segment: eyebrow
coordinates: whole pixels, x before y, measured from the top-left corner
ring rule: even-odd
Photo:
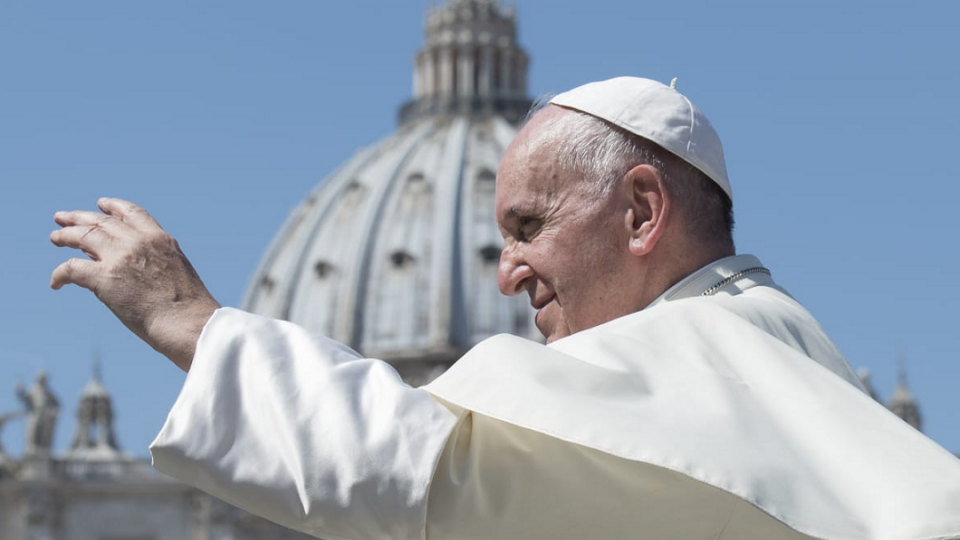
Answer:
[[[532,204],[527,203],[520,203],[513,205],[506,210],[504,214],[504,218],[511,219],[515,219],[522,216],[528,216],[534,213]]]

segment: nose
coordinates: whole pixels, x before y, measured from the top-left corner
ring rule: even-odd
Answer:
[[[527,280],[531,279],[535,274],[533,270],[525,261],[519,252],[516,245],[511,246],[508,243],[501,252],[500,263],[498,269],[498,285],[502,294],[509,296],[517,295],[525,290]]]

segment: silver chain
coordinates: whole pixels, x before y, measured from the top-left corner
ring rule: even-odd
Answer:
[[[747,275],[755,273],[763,273],[769,276],[772,273],[766,267],[755,267],[740,271],[726,278],[725,278],[702,293],[701,296],[712,296],[724,287],[742,278]]]

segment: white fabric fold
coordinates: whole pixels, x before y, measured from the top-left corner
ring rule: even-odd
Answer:
[[[719,296],[676,298],[545,346],[504,334],[487,340],[470,351],[442,377],[425,387],[438,398],[475,413],[643,465],[661,467],[729,493],[800,533],[829,540],[894,540],[960,537],[960,461],[864,394],[850,367],[806,310],[778,288],[740,283]],[[758,535],[752,524],[758,517],[745,514],[731,522],[751,538],[790,538]]]
[[[406,386],[387,363],[362,358],[343,344],[311,336],[300,327],[227,308],[218,310],[203,330],[191,371],[167,421],[151,447],[154,467],[232,504],[253,511],[283,525],[327,539],[422,539],[429,485],[439,455],[458,418],[424,391]]]

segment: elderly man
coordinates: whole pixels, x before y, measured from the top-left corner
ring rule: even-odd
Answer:
[[[99,201],[102,212],[58,212],[54,244],[82,249],[93,261],[73,259],[53,271],[52,287],[73,283],[91,289],[132,330],[189,373],[182,392],[152,448],[155,466],[219,497],[291,527],[325,538],[479,539],[484,538],[907,539],[960,538],[960,462],[867,397],[849,366],[810,314],[777,285],[755,256],[734,256],[730,189],[719,139],[704,115],[674,89],[645,79],[621,78],[580,87],[557,97],[530,120],[507,151],[498,174],[496,213],[505,241],[498,277],[503,294],[529,294],[548,346],[504,335],[480,343],[439,379],[421,390],[405,386],[389,366],[294,326],[218,306],[170,237],[139,207],[112,198]]]

